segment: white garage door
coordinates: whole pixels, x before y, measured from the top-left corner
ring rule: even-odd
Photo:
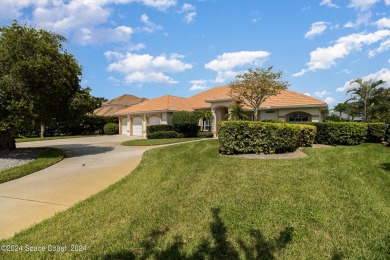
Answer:
[[[122,121],[122,134],[124,135],[128,133],[127,122],[129,121],[125,118],[123,118]]]
[[[142,119],[140,118],[133,118],[133,136],[142,136]]]
[[[160,117],[150,117],[148,120],[148,125],[159,125],[160,123]]]

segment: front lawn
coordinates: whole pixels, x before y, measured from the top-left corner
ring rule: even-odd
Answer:
[[[160,145],[177,143],[191,141],[198,140],[202,138],[170,138],[168,139],[138,139],[127,141],[122,143],[122,145],[127,146],[151,146]]]
[[[159,148],[147,151],[138,167],[129,175],[106,190],[84,201],[72,208],[17,235],[11,239],[1,241],[0,245],[46,246],[46,252],[0,252],[0,258],[8,259],[45,258],[128,259],[238,259],[390,259],[390,150],[376,144],[366,144],[350,147],[341,146],[320,149],[304,148],[309,157],[290,160],[258,160],[227,157],[219,155],[217,139]],[[47,252],[48,245],[67,246],[66,252]],[[82,252],[71,252],[72,245],[81,245]]]
[[[0,172],[0,183],[2,183],[16,179],[24,176],[38,171],[48,167],[60,161],[65,157],[65,153],[61,149],[53,148],[47,148],[36,160],[20,166],[11,168]],[[22,149],[24,148],[19,148]]]

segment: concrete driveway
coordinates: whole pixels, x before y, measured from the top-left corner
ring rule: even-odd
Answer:
[[[66,151],[66,158],[57,164],[40,171],[12,181],[0,184],[0,239],[7,238],[28,227],[52,216],[57,212],[65,210],[80,201],[106,188],[131,172],[138,165],[143,153],[151,147],[130,147],[120,146],[121,142],[137,138],[117,135],[115,136],[106,136],[66,139],[21,143],[17,144],[17,147],[57,147]]]

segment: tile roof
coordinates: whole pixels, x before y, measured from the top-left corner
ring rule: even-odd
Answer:
[[[125,94],[105,102],[103,102],[101,107],[94,110],[93,114],[101,116],[111,116],[125,108],[138,104],[148,99],[144,98],[140,98],[136,96],[127,94]]]
[[[110,116],[114,115],[117,112],[123,110],[123,107],[116,107],[108,106],[104,106],[94,110],[93,114],[100,116]]]
[[[205,91],[188,98],[177,97],[168,95],[148,100],[134,106],[122,110],[116,113],[117,115],[122,114],[134,113],[150,111],[179,111],[184,110],[189,111],[202,108],[211,108],[211,103],[206,101],[225,99],[229,99],[231,98],[228,94],[229,90],[229,86],[220,86]],[[288,90],[283,90],[280,94],[270,97],[263,102],[260,107],[263,108],[291,107],[298,106],[328,106],[325,102],[307,95]],[[245,105],[244,105],[244,109],[253,109]]]
[[[144,98],[140,98],[136,96],[127,94],[125,94],[105,102],[103,102],[103,106],[109,105],[116,106],[114,105],[126,106],[130,106],[138,104],[148,99]]]
[[[150,111],[180,111],[182,110],[191,111],[192,107],[187,98],[178,97],[176,96],[166,95],[161,97],[151,99],[143,102],[139,104],[122,110],[116,113],[118,115],[122,114],[135,113]]]

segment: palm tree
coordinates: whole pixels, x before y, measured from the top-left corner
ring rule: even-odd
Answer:
[[[353,100],[357,102],[361,102],[363,105],[363,121],[367,121],[369,119],[367,118],[368,112],[368,108],[370,104],[370,98],[371,100],[373,94],[373,90],[378,86],[385,83],[386,82],[382,80],[376,81],[372,81],[371,79],[368,81],[364,81],[361,79],[356,79],[349,84],[351,84],[356,83],[360,85],[347,91],[347,93],[352,93],[352,97],[346,102]]]
[[[338,112],[339,112],[339,117],[341,121],[342,118],[342,113],[345,113],[347,110],[347,104],[345,103],[340,103],[336,105],[333,109],[333,111]]]
[[[229,111],[227,115],[226,116],[228,120],[240,120],[249,119],[249,118],[245,113],[244,108],[243,110],[243,105],[239,104],[233,104],[229,106]]]
[[[199,120],[200,119],[202,120],[202,124],[201,131],[204,131],[205,127],[205,124],[206,120],[211,120],[213,119],[213,115],[211,111],[207,110],[200,110],[202,111],[198,111],[199,116]]]

